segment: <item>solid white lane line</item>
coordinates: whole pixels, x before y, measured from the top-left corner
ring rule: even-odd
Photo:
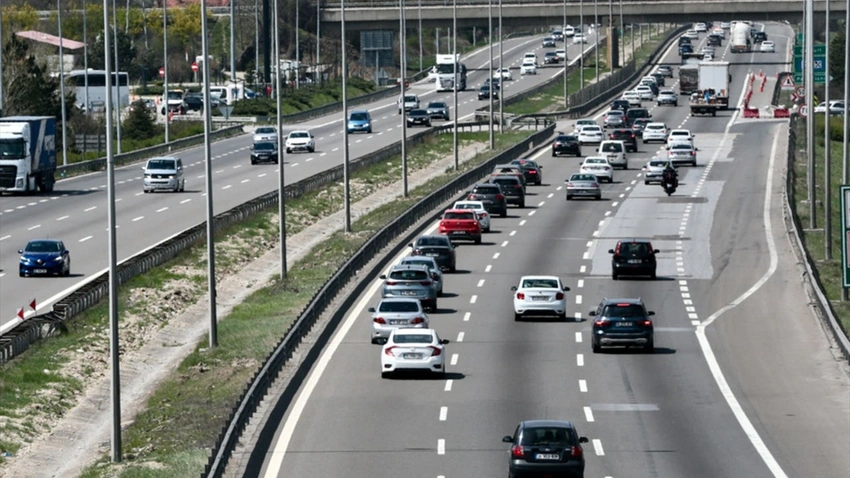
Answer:
[[[93,238],[93,236],[86,236],[78,241],[78,242],[82,242],[81,243],[89,240]]]
[[[165,211],[169,209],[169,207],[164,207],[156,210],[157,213]]]
[[[470,299],[470,303],[472,304],[476,303],[477,299],[477,295],[472,295]]]
[[[132,222],[136,222],[145,218],[145,216],[141,216],[137,217],[133,219],[132,218]]]
[[[485,281],[486,280],[482,279],[478,281],[477,287],[482,287],[484,285]]]
[[[445,391],[447,392],[452,390],[453,380],[454,379],[448,379],[446,382],[444,390]]]
[[[584,366],[584,355],[582,354],[577,354],[576,357],[577,362],[577,366],[580,367]]]
[[[587,421],[590,422],[594,422],[593,412],[589,406],[585,406],[584,408],[583,406],[585,416]]]
[[[581,343],[583,341],[581,332],[577,331],[576,333],[575,331],[575,340],[577,343]]]
[[[470,317],[471,317],[471,313],[469,312],[467,312],[464,314],[463,321],[469,321]]]
[[[595,452],[597,456],[604,456],[604,452],[601,441],[600,439],[593,439],[592,441]],[[607,476],[606,476],[606,478],[612,478]]]
[[[458,354],[453,354],[450,361],[450,365],[454,366],[457,364],[458,360]]]
[[[586,380],[582,379],[580,379],[579,382],[579,386],[580,392],[585,393],[588,391],[587,384]]]
[[[27,228],[29,229],[26,229],[30,231],[41,227],[40,223],[39,225],[37,225]]]
[[[67,215],[64,216],[60,217],[55,220],[57,221],[61,221],[70,217]]]
[[[445,439],[438,439],[437,450],[438,455],[444,455],[445,453]]]
[[[93,210],[97,208],[97,206],[93,206],[91,207],[90,207],[86,209],[84,209],[84,212],[88,212]]]
[[[459,331],[458,336],[456,341],[458,342],[462,342],[464,338],[465,333],[464,332],[460,332]]]
[[[440,409],[439,416],[439,421],[446,421],[447,417],[447,412],[448,410],[446,406],[442,406]]]

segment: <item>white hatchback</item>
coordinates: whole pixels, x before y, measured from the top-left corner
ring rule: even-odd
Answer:
[[[653,101],[654,97],[653,91],[650,86],[644,85],[639,85],[634,90],[639,96],[642,101]]]
[[[627,149],[624,142],[620,140],[606,140],[601,142],[597,150],[600,156],[605,156],[612,167],[619,167],[625,170],[629,169],[628,168]]]
[[[524,60],[520,68],[520,75],[537,75],[537,70],[536,63],[532,60]]]
[[[513,292],[514,320],[519,321],[526,315],[553,315],[562,320],[566,319],[566,296],[564,292],[569,291],[570,287],[565,287],[557,276],[523,276],[520,280],[518,285],[511,288]]]
[[[288,136],[285,142],[285,149],[287,154],[297,151],[302,151],[311,153],[315,151],[315,141],[313,135],[308,131],[292,131]]]
[[[774,42],[770,41],[762,41],[760,45],[760,52],[771,52],[771,53],[775,52],[775,46]]]
[[[634,91],[627,91],[622,94],[621,99],[628,101],[630,106],[639,107],[642,105],[642,100],[640,94]]]
[[[424,329],[418,328],[401,328],[392,330],[381,350],[381,372],[382,378],[386,378],[393,372],[404,370],[415,370],[428,371],[444,375],[445,373],[446,354],[444,345],[450,342],[446,339],[440,339],[435,330],[428,328]]]

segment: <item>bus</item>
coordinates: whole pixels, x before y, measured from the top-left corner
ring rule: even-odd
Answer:
[[[73,70],[65,75],[66,86],[73,88],[75,93],[77,106],[84,111],[101,111],[105,110],[106,94],[106,70]],[[113,96],[112,101],[121,108],[127,107],[130,103],[129,76],[127,72],[118,72],[118,82],[114,73],[112,77]],[[88,79],[88,105],[85,104],[86,98],[86,75]],[[117,85],[117,96],[115,93]]]

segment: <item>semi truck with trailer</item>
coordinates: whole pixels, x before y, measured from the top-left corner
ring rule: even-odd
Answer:
[[[436,75],[435,87],[437,92],[453,91],[455,80],[457,83],[457,87],[458,91],[464,91],[466,88],[467,70],[465,65],[460,62],[459,55],[445,54],[437,54],[437,62],[434,68]]]
[[[16,116],[0,118],[0,193],[30,193],[39,190],[43,192],[51,192],[54,187],[57,163],[56,152],[56,117]]]

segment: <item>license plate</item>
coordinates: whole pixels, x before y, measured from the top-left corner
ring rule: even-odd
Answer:
[[[396,319],[394,320],[390,320],[390,325],[402,325],[407,323],[407,321],[406,320]]]
[[[422,358],[422,354],[416,353],[403,353],[401,358],[408,359],[420,359]]]
[[[45,273],[48,271],[45,269],[34,269],[34,273]]]
[[[615,327],[630,327],[634,326],[634,323],[629,321],[626,321],[622,322],[616,322],[614,323]]]
[[[426,256],[433,257],[437,257],[440,255],[437,253],[427,253]]]
[[[401,295],[412,296],[418,295],[416,291],[403,291],[402,290]]]
[[[465,234],[465,231],[451,231],[451,235],[461,235]]]
[[[631,264],[638,264],[642,262],[642,260],[640,259],[629,259],[627,262]]]
[[[557,460],[560,458],[558,454],[536,454],[535,457],[538,460]]]
[[[543,301],[548,300],[548,297],[546,296],[532,296],[532,300],[537,301]]]

